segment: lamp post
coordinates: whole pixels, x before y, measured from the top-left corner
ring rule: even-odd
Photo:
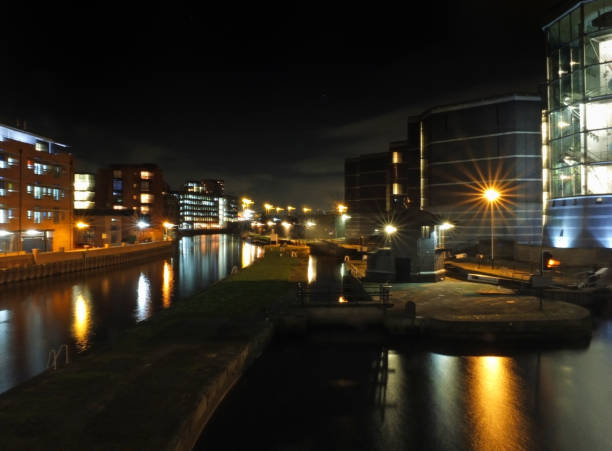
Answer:
[[[491,268],[494,268],[494,205],[496,201],[500,198],[501,194],[494,188],[488,188],[484,191],[483,196],[489,203],[491,211]]]

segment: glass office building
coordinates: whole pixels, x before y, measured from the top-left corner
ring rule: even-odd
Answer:
[[[543,117],[543,165],[545,245],[560,248],[612,248],[612,0],[578,1],[571,9],[564,11],[544,28],[547,40],[547,86],[548,108]]]

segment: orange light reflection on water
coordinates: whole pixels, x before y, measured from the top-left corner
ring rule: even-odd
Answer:
[[[315,281],[317,276],[316,271],[316,262],[315,258],[311,255],[309,255],[308,260],[307,279],[309,284]]]
[[[529,433],[526,420],[520,408],[522,394],[513,369],[513,361],[506,357],[485,356],[469,358],[469,362],[471,377],[469,402],[473,413],[474,433],[472,437],[474,450],[518,450],[525,449],[529,439]]]
[[[165,260],[163,268],[162,293],[162,297],[163,307],[166,308],[170,307],[171,301],[172,288],[174,281],[173,268],[169,261]]]
[[[82,293],[78,292],[73,294],[73,320],[72,331],[78,351],[82,351],[88,348],[89,344],[89,337],[91,329],[91,308],[89,300],[84,297]]]

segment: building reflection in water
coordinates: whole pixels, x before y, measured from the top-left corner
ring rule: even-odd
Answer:
[[[86,289],[81,286],[77,285],[72,288],[72,313],[73,311],[72,333],[75,343],[76,349],[80,352],[85,350],[89,347],[91,342],[90,335],[92,330],[91,311],[91,297]]]
[[[468,358],[469,396],[470,411],[474,413],[472,419],[473,424],[472,447],[476,450],[484,450],[525,449],[530,441],[526,418],[520,408],[523,396],[516,378],[513,359],[506,357],[484,356]]]
[[[309,255],[308,260],[307,279],[309,284],[316,281],[317,274],[316,271],[316,258],[311,255]]]
[[[242,269],[252,264],[256,260],[262,257],[263,251],[261,247],[252,244],[245,241],[242,245],[241,255],[241,259]]]
[[[141,271],[138,282],[137,295],[136,317],[136,321],[139,322],[144,320],[151,316],[152,311],[151,306],[150,283],[149,279]]]
[[[162,292],[162,299],[163,307],[166,308],[170,307],[171,303],[171,298],[174,281],[174,277],[172,263],[165,259],[163,267]]]

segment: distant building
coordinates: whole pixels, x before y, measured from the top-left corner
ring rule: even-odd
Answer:
[[[185,183],[183,191],[178,193],[179,201],[180,228],[186,230],[211,229],[221,229],[220,218],[224,218],[222,213],[220,217],[220,206],[219,197],[212,194],[201,181],[189,181]]]
[[[225,194],[220,198],[223,199],[223,215],[224,221],[222,225],[223,228],[227,227],[228,223],[236,222],[238,220],[239,204],[238,198],[236,196]]]
[[[219,179],[203,179],[200,183],[204,193],[212,195],[218,197],[224,196],[224,181]]]
[[[127,237],[135,237],[139,240],[147,239],[160,240],[164,237],[163,224],[168,220],[165,216],[166,210],[164,200],[164,194],[169,191],[164,181],[161,169],[153,164],[138,164],[121,165],[117,164],[98,170],[96,176],[96,207],[100,209],[111,209],[120,211],[127,210],[131,211],[137,215],[140,225],[137,230],[125,231]]]
[[[612,2],[600,0],[574,2],[573,6],[556,11],[550,22],[543,27],[547,42],[547,109],[543,117],[544,145],[542,150],[544,158],[544,245],[557,248],[587,248],[603,251],[612,247]],[[590,262],[604,261],[591,255]],[[576,253],[568,254],[576,261]]]
[[[498,244],[507,243],[540,244],[542,224],[541,120],[542,101],[539,96],[511,94],[457,104],[435,107],[412,119],[419,134],[421,167],[419,180],[420,190],[419,208],[437,215],[455,227],[447,233],[446,246],[455,249],[490,241],[492,220],[494,237]],[[492,219],[490,207],[483,195],[486,188],[495,188],[502,195],[494,208]]]
[[[357,238],[369,236],[392,219],[394,209],[418,208],[420,192],[419,185],[419,144],[418,132],[413,129],[414,125],[409,123],[408,140],[390,143],[388,151],[384,152],[362,155],[355,158],[350,158],[345,161],[345,201],[350,218],[345,225],[347,238]]]
[[[84,210],[93,209],[95,206],[95,174],[80,172],[74,174],[74,210]]]
[[[73,194],[72,189],[74,169],[73,157],[65,151],[65,145],[27,131],[0,124],[0,252],[30,251],[36,249],[43,251],[57,250],[61,248],[68,249],[72,248],[73,204]]]
[[[404,210],[417,209],[426,211],[455,227],[437,242],[454,249],[475,245],[491,239],[491,217],[489,207],[483,197],[484,188],[492,186],[502,191],[502,198],[494,212],[494,236],[498,241],[539,244],[541,239],[541,137],[540,132],[541,100],[538,96],[513,94],[451,105],[435,107],[408,119],[407,140],[391,143],[387,152],[366,155],[345,160],[345,196],[351,218],[347,226],[347,237],[368,236],[403,214]]]
[[[138,236],[134,233],[137,229],[138,218],[137,214],[130,210],[96,209],[81,209],[75,211],[74,243],[76,248],[91,247],[101,247],[121,244],[124,241],[129,241],[128,237],[131,235],[133,241],[137,241]]]
[[[205,179],[203,180],[186,182],[182,191],[175,193],[179,200],[179,228],[183,230],[216,230],[227,229],[229,224],[238,220],[238,213],[239,205],[236,196],[224,194],[224,181],[215,179]]]

